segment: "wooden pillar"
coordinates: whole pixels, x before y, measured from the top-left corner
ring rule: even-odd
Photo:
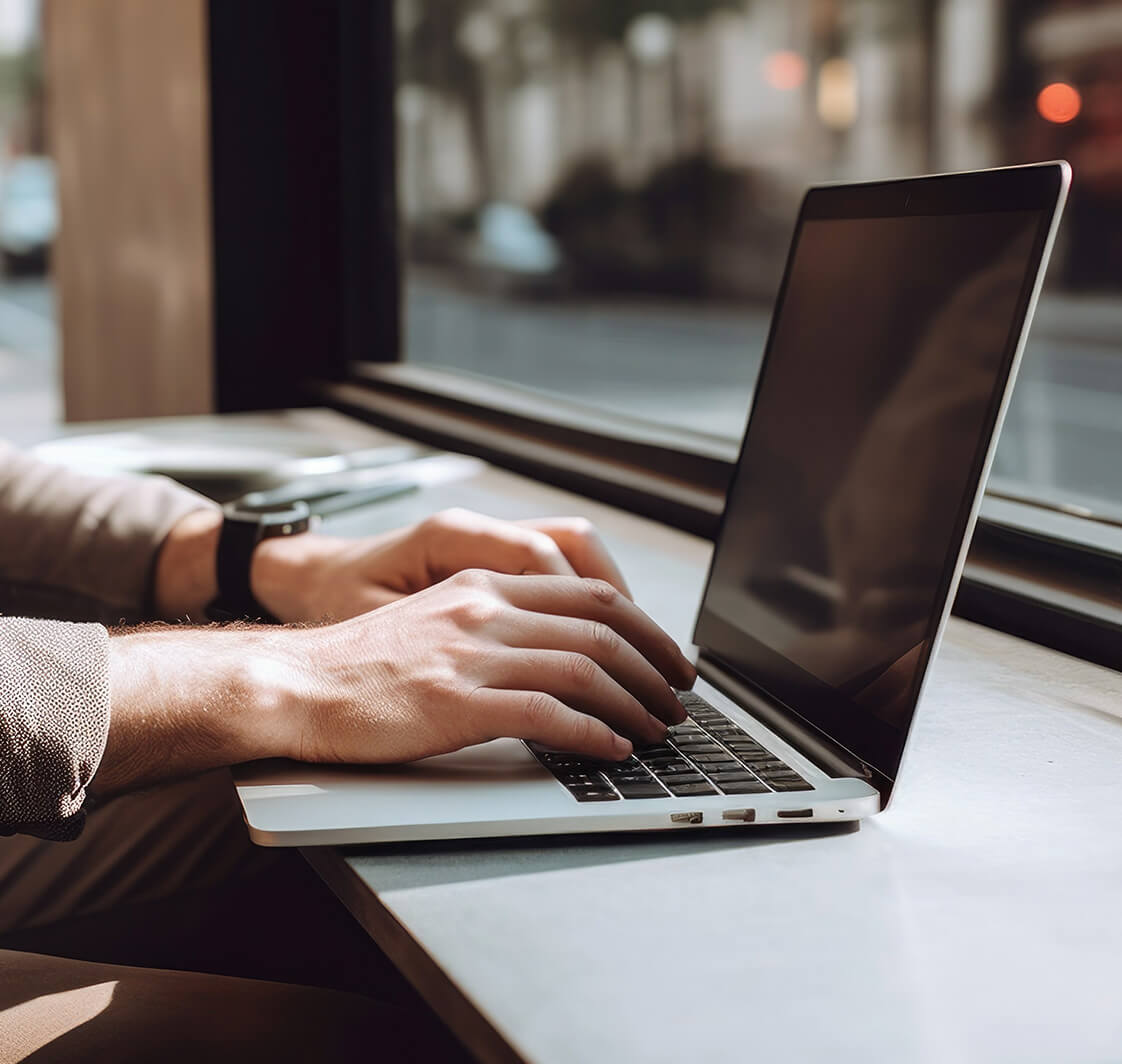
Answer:
[[[44,29],[49,144],[58,170],[61,227],[52,262],[59,302],[63,393],[66,420],[205,413],[214,410],[210,157],[206,0],[45,0]]]

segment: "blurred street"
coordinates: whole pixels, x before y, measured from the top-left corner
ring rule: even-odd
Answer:
[[[410,362],[437,365],[554,393],[607,411],[732,439],[740,436],[767,332],[770,310],[656,301],[516,301],[455,285],[430,272],[414,269],[409,275],[406,303],[406,344]],[[1115,345],[1122,330],[1122,306],[1116,298],[1046,295],[1042,298],[993,472],[1063,498],[1122,499],[1122,354]]]

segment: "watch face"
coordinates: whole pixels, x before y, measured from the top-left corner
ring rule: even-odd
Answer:
[[[259,531],[259,538],[296,534],[305,531],[310,527],[311,513],[307,503],[299,501],[258,507],[247,507],[236,502],[224,507],[225,520],[256,526]]]

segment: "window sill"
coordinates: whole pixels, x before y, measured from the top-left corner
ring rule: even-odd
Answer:
[[[490,462],[708,538],[714,538],[738,449],[727,440],[601,412],[574,402],[483,379],[401,363],[357,365],[351,382],[315,383],[314,397],[359,418],[443,448],[474,454]],[[1118,669],[1122,656],[1122,528],[998,495],[985,498],[955,606],[956,614],[1100,664]]]

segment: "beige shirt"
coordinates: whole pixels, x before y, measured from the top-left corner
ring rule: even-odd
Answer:
[[[157,551],[168,531],[184,515],[211,503],[161,477],[96,477],[77,474],[37,460],[0,442],[0,834],[23,832],[53,839],[75,838],[83,826],[86,791],[100,762],[109,726],[108,625],[135,623],[151,617],[151,581]]]

